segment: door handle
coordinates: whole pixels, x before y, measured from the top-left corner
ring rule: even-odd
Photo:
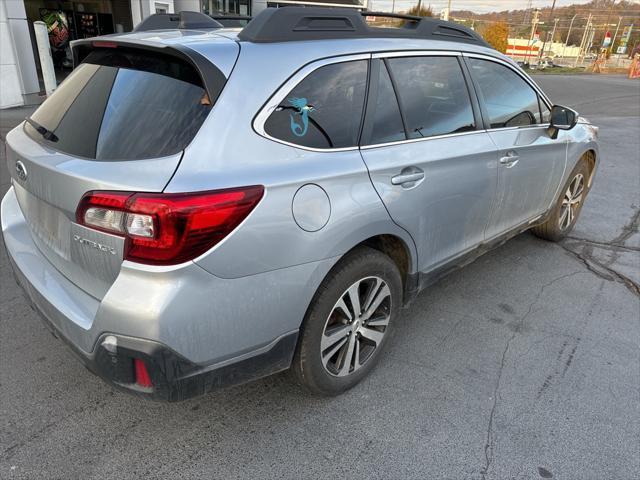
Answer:
[[[391,183],[394,185],[401,185],[405,184],[419,181],[424,179],[425,175],[423,171],[419,169],[414,168],[410,170],[405,168],[401,173],[391,178]]]
[[[506,153],[506,155],[500,158],[500,163],[504,165],[508,168],[510,168],[514,166],[518,163],[519,159],[519,156],[514,151],[510,151]]]

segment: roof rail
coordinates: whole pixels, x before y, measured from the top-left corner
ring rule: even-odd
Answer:
[[[428,17],[421,17],[388,13],[362,12],[340,8],[308,7],[287,7],[283,8],[268,8],[259,13],[238,35],[239,40],[257,43],[268,43],[311,40],[362,38],[395,38],[428,39],[470,43],[492,48],[481,36],[474,31],[462,25]],[[390,28],[370,26],[364,18],[368,16],[394,18],[408,20],[401,28]]]
[[[155,30],[178,29],[212,29],[223,28],[223,25],[205,14],[198,12],[186,11],[182,11],[178,13],[169,13],[153,14],[146,18],[133,29],[133,32],[138,32]]]

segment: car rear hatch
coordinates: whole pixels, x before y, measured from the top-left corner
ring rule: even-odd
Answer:
[[[123,259],[124,238],[84,227],[75,222],[76,209],[85,192],[93,191],[161,192],[170,180],[180,162],[184,148],[191,142],[210,111],[225,83],[226,77],[217,67],[195,51],[181,45],[157,46],[111,40],[107,41],[84,41],[73,47],[78,66],[60,86],[26,121],[7,135],[7,161],[17,199],[35,243],[44,256],[69,280],[95,298],[101,300],[117,276]],[[236,50],[235,44],[226,40]]]

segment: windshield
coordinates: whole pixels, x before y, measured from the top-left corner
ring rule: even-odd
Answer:
[[[24,128],[31,137],[55,149],[75,156],[99,160],[130,160],[161,157],[175,154],[183,150],[193,138],[211,109],[211,102],[198,73],[190,64],[166,55],[119,48],[96,50],[90,54],[36,111]]]

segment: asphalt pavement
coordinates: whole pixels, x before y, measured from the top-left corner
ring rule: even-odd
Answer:
[[[178,404],[155,404],[119,393],[85,370],[63,343],[48,333],[13,281],[3,248],[0,257],[0,478],[93,479],[111,478],[294,479],[335,478],[366,479],[637,479],[640,471],[640,176],[640,83],[620,76],[543,76],[535,77],[556,103],[573,107],[600,126],[601,166],[572,237],[560,244],[547,243],[526,232],[428,289],[406,310],[387,351],[375,372],[359,386],[339,398],[317,398],[305,394],[282,374]],[[25,111],[0,111],[0,134],[20,120]],[[3,156],[0,179],[2,193],[9,187]]]

